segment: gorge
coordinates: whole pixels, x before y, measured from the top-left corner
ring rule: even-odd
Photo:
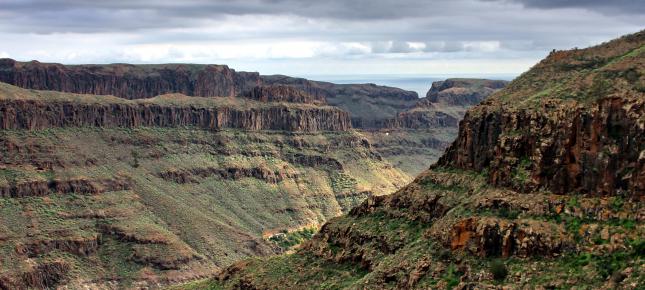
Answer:
[[[237,72],[225,66],[197,65],[68,65],[0,60],[0,110],[0,143],[4,149],[0,157],[0,252],[0,289],[71,287],[156,287],[210,277],[239,259],[292,251],[291,237],[314,230],[329,219],[350,211],[368,197],[390,194],[410,181],[415,174],[428,167],[456,135],[458,122],[469,103],[429,101],[405,90],[373,85],[340,85],[282,76],[262,76],[256,73]],[[440,91],[458,87],[474,104],[498,88],[489,88],[487,81],[462,79]]]

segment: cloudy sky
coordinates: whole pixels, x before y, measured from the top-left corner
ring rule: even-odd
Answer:
[[[294,0],[115,0],[0,0],[0,57],[72,64],[79,63],[111,63],[115,62],[144,63],[178,62],[227,64],[239,70],[298,75],[353,74],[422,74],[426,75],[517,74],[527,69],[553,49],[584,47],[645,28],[645,2],[641,0],[601,0],[579,1],[555,0],[325,0],[298,1]]]

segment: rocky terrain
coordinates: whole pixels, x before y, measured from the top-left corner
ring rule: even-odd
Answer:
[[[417,99],[416,93],[374,85],[341,85],[280,76],[262,76],[213,65],[84,65],[70,66],[32,62],[24,63],[6,59],[0,61],[0,83],[0,219],[0,289],[157,287],[208,277],[240,259],[290,252],[329,219],[348,212],[368,197],[395,192],[436,159],[457,133],[458,114],[448,106]],[[341,110],[344,103],[370,103],[374,113],[390,111],[364,128],[351,128],[362,112]]]
[[[0,106],[2,113],[0,120],[0,129],[23,129],[34,130],[60,127],[95,126],[104,128],[111,127],[169,127],[192,126],[207,129],[233,128],[251,130],[280,130],[304,132],[331,131],[348,131],[351,127],[349,116],[346,112],[334,107],[289,103],[259,102],[236,98],[197,98],[174,94],[133,101],[108,96],[78,95],[49,92],[28,91],[0,83]]]
[[[641,31],[591,48],[554,52],[527,72],[468,112],[460,125],[458,138],[436,164],[405,187],[391,195],[371,197],[346,215],[331,220],[309,241],[293,254],[239,262],[223,271],[215,278],[182,286],[186,289],[308,289],[312,288],[387,289],[640,289],[645,283],[645,225],[644,220],[645,132],[645,32]]]
[[[291,246],[276,242],[274,237],[317,227],[328,219],[346,212],[369,196],[384,194],[395,190],[410,180],[409,176],[383,159],[364,136],[351,129],[349,114],[337,108],[309,102],[311,95],[279,87],[263,87],[247,98],[228,97],[206,98],[169,94],[153,98],[130,100],[114,97],[31,90],[0,84],[0,213],[0,289],[55,288],[91,288],[154,287],[207,277],[235,261],[248,257],[272,255],[287,250]]]
[[[419,173],[438,158],[457,134],[457,125],[466,110],[502,86],[507,82],[475,79],[451,79],[433,84],[426,98],[419,99],[417,93],[397,88],[367,84],[337,84],[279,75],[261,75],[257,73],[239,72],[222,65],[172,64],[146,65],[113,64],[105,65],[65,65],[52,63],[20,62],[10,59],[0,59],[0,81],[23,88],[98,95],[110,95],[126,99],[149,99],[161,95],[178,95],[209,97],[241,97],[263,102],[285,102],[335,106],[349,113],[352,127],[361,130],[374,145],[374,149],[389,161],[413,176]],[[193,125],[210,128],[219,127],[310,130],[344,130],[349,127],[344,120],[330,124],[319,124],[316,120],[322,114],[334,114],[337,119],[345,119],[344,113],[329,109],[312,109],[306,120],[288,120],[289,125],[277,121],[294,111],[278,106],[258,111],[226,111],[174,109],[163,114],[180,120],[143,120],[142,114],[153,116],[150,111],[160,109],[146,100],[141,103],[118,104],[116,108],[101,107],[103,111],[122,110],[133,115],[127,122],[143,122],[152,125],[158,122]],[[110,122],[103,112],[97,112],[102,114],[99,121],[86,119],[82,122]],[[80,114],[95,114],[77,107],[69,108]],[[221,120],[213,121],[221,116],[230,124],[224,124]],[[42,110],[51,110],[46,106],[36,104]],[[157,98],[168,101],[172,96]],[[26,126],[15,123],[7,126]],[[21,105],[32,107],[32,102]],[[297,123],[294,128],[288,127]],[[20,104],[12,103],[14,107]]]
[[[418,99],[413,106],[397,113],[392,117],[384,117],[375,121],[374,128],[364,128],[364,135],[368,136],[377,151],[385,158],[396,166],[415,176],[425,170],[441,156],[444,151],[457,135],[459,121],[463,118],[466,110],[486,98],[509,82],[480,79],[448,79],[444,81],[434,82],[428,93],[428,97]],[[352,123],[356,124],[356,119],[352,117]],[[431,97],[439,94],[439,98]]]
[[[175,93],[190,96],[213,97],[233,97],[242,96],[254,99],[275,100],[309,103],[326,103],[340,108],[350,113],[355,128],[378,128],[395,126],[392,122],[386,120],[395,118],[401,112],[418,107],[419,99],[417,93],[396,88],[371,84],[337,84],[279,75],[260,75],[255,72],[237,72],[224,65],[172,64],[146,65],[115,64],[97,65],[65,65],[53,63],[41,63],[37,61],[19,62],[12,59],[0,59],[0,81],[23,88],[98,95],[112,95],[120,98],[131,99],[151,98],[160,95]],[[496,90],[501,88],[507,82],[473,79],[449,79],[442,82],[436,82],[428,93],[425,103],[439,103],[449,106],[466,107],[474,105]],[[396,126],[405,126],[404,122]]]
[[[438,103],[450,106],[473,106],[478,104],[482,101],[489,95],[506,86],[509,82],[500,80],[472,79],[466,79],[457,78],[434,82],[433,83],[429,91],[427,92],[426,97],[429,103]]]

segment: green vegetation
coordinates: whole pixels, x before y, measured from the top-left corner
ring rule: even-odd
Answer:
[[[443,279],[447,284],[447,288],[451,289],[459,284],[459,279],[463,274],[456,269],[455,265],[451,263],[448,268],[444,275]]]
[[[512,174],[513,183],[516,187],[520,188],[528,182],[530,181],[530,168],[532,164],[531,160],[525,157],[520,160],[520,161],[518,165],[513,169],[513,176]]]
[[[53,194],[48,188],[44,197],[0,198],[0,240],[5,239],[0,245],[0,275],[12,273],[28,266],[14,248],[29,235],[29,239],[72,239],[101,233],[106,240],[93,255],[84,257],[57,250],[44,253],[32,260],[39,262],[58,257],[72,266],[69,277],[102,281],[119,277],[125,283],[135,283],[153,274],[163,279],[167,273],[173,273],[175,281],[194,276],[193,271],[208,276],[215,270],[258,253],[272,253],[272,242],[262,238],[266,232],[276,232],[304,224],[318,224],[343,212],[365,199],[366,195],[354,194],[351,198],[336,197],[331,175],[349,192],[371,191],[376,194],[385,194],[408,182],[411,178],[383,161],[375,159],[369,149],[362,147],[348,147],[341,145],[360,141],[362,137],[354,132],[332,132],[316,134],[286,133],[274,131],[248,132],[237,130],[210,131],[187,127],[183,128],[60,128],[41,131],[4,130],[0,140],[8,143],[12,149],[0,152],[0,157],[7,166],[0,168],[0,187],[33,181],[43,181],[46,187],[51,180],[87,180],[93,183],[123,177],[130,185],[130,190],[102,192],[103,185],[96,185],[98,193],[78,194],[61,193]],[[209,169],[242,169],[263,168],[282,176],[280,181],[270,182],[257,175],[226,178],[210,173]],[[290,156],[297,154],[319,156],[326,151],[326,155],[343,165],[343,171],[327,167],[314,167],[291,162]],[[312,229],[289,235],[280,244],[288,248],[312,236]],[[191,182],[185,183],[162,176],[166,172],[180,172],[188,175]],[[121,234],[147,240],[159,240],[162,244],[122,240]],[[109,235],[102,233],[105,225],[113,226],[120,234]],[[178,265],[178,273],[162,269],[157,264]],[[40,169],[20,164],[54,164]],[[299,148],[289,144],[303,144]]]
[[[302,243],[311,239],[315,233],[317,229],[308,227],[298,230],[289,232],[285,230],[278,234],[272,236],[268,239],[282,249],[283,251],[287,251]]]
[[[493,279],[497,281],[503,281],[508,275],[508,271],[506,267],[506,266],[502,260],[497,259],[490,262],[490,271],[493,275]]]

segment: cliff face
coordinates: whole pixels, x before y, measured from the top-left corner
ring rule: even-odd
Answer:
[[[237,72],[223,65],[186,65],[182,64],[144,65],[113,64],[107,65],[79,65],[69,66],[58,64],[33,62],[17,62],[11,59],[0,59],[0,81],[24,88],[85,94],[104,95],[112,95],[127,99],[150,98],[159,95],[170,93],[180,93],[185,95],[206,97],[219,96],[236,96],[260,84],[261,80],[258,73]]]
[[[509,82],[498,80],[474,79],[448,79],[444,81],[434,82],[426,97],[416,101],[413,106],[397,113],[395,117],[378,120],[374,122],[374,127],[390,129],[398,128],[409,129],[434,128],[457,127],[459,121],[463,116],[465,110],[479,103],[491,94],[504,87]]]
[[[604,45],[583,50],[555,52],[512,83],[507,89],[495,95],[467,114],[461,124],[458,138],[439,162],[437,166],[449,166],[474,170],[488,170],[491,184],[510,187],[524,191],[533,191],[541,188],[557,193],[578,193],[602,195],[630,194],[643,195],[643,164],[645,156],[645,130],[644,125],[645,101],[644,88],[645,62],[642,56],[643,32]]]
[[[642,124],[645,113],[645,98],[628,99],[617,97],[601,99],[584,107],[572,102],[544,102],[538,110],[508,109],[485,105],[469,113],[461,123],[459,137],[440,160],[437,165],[488,171],[493,185],[512,187],[524,191],[531,191],[544,188],[556,193],[579,193],[605,195],[613,195],[625,192],[641,195],[645,194],[644,179],[645,157],[644,153],[645,131]]]
[[[273,76],[262,76],[253,72],[237,72],[224,65],[170,64],[148,65],[112,64],[102,65],[65,65],[52,63],[28,62],[20,62],[10,59],[0,59],[0,81],[23,88],[84,94],[109,95],[127,99],[136,99],[149,98],[159,95],[174,93],[190,96],[217,97],[249,96],[256,99],[262,96],[265,100],[272,99],[283,101],[292,99],[296,102],[323,103],[327,100],[330,105],[337,106],[350,112],[354,117],[370,119],[383,114],[393,116],[399,111],[412,106],[418,97],[416,93],[395,88],[370,84],[335,84],[277,75]],[[280,89],[270,88],[277,85]],[[290,93],[288,97],[283,93]]]
[[[462,79],[457,78],[441,81],[433,82],[429,91],[427,92],[426,97],[431,103],[440,103],[455,106],[473,106],[478,104],[491,94],[507,85],[509,81],[497,80],[475,79]]]
[[[397,88],[369,84],[335,84],[327,82],[316,81],[279,75],[273,75],[269,76],[262,76],[263,83],[268,84],[277,84],[293,86],[313,96],[317,99],[324,99],[329,104],[350,112],[353,122],[353,126],[357,128],[381,128],[382,124],[388,119],[395,118],[398,113],[412,107],[418,99],[418,93]]]
[[[273,85],[269,86],[256,86],[245,95],[247,98],[263,102],[286,102],[297,103],[320,104],[325,104],[325,98],[321,96],[315,97],[295,87],[287,85]]]
[[[38,92],[32,92],[1,84],[0,92],[0,129],[24,129],[33,130],[60,127],[94,126],[99,127],[168,127],[193,126],[208,129],[234,128],[249,130],[278,130],[307,132],[324,131],[345,131],[352,128],[348,113],[333,107],[289,104],[267,104],[249,101],[236,104],[226,104],[227,100],[217,99],[200,100],[207,104],[195,103],[191,105],[190,101],[198,101],[197,99],[180,96],[163,96],[159,98],[142,102],[120,101],[103,97],[76,95],[55,94],[57,97],[45,96]],[[174,101],[184,99],[186,103],[178,105],[164,102],[165,98]]]
[[[458,137],[437,164],[417,177],[412,183],[391,195],[371,197],[344,216],[326,223],[310,242],[293,255],[261,261],[243,262],[229,268],[207,284],[227,289],[288,287],[305,288],[327,287],[385,289],[538,289],[582,287],[594,289],[638,289],[644,283],[645,247],[645,204],[643,182],[645,173],[645,35],[644,31],[586,49],[556,52],[476,107],[472,108],[461,123]]]
[[[110,95],[127,99],[143,99],[165,94],[176,93],[190,96],[213,97],[233,97],[242,96],[265,102],[290,102],[316,104],[329,104],[350,112],[355,127],[372,129],[402,127],[406,128],[433,127],[437,124],[447,124],[453,122],[444,120],[446,116],[439,114],[435,120],[435,111],[421,116],[419,109],[425,103],[440,103],[446,106],[460,106],[464,109],[475,104],[505,84],[505,81],[497,81],[470,79],[451,79],[433,84],[427,98],[419,100],[417,93],[396,88],[371,84],[336,84],[278,75],[264,76],[251,72],[238,72],[224,65],[175,64],[143,65],[116,64],[100,65],[65,65],[52,63],[28,62],[20,62],[10,59],[0,59],[0,81],[24,88],[40,90],[48,90],[81,94]],[[407,112],[415,108],[416,112]]]
[[[94,105],[71,103],[44,103],[36,101],[0,101],[0,129],[23,129],[34,130],[59,127],[74,127],[85,126],[108,127],[168,127],[193,126],[208,129],[234,128],[249,130],[276,130],[310,132],[323,131],[347,131],[350,127],[350,121],[347,113],[337,109],[329,108],[323,109],[319,108],[299,109],[284,107],[275,107],[251,109],[247,110],[231,108],[182,108],[157,105],[126,105],[122,104]]]

